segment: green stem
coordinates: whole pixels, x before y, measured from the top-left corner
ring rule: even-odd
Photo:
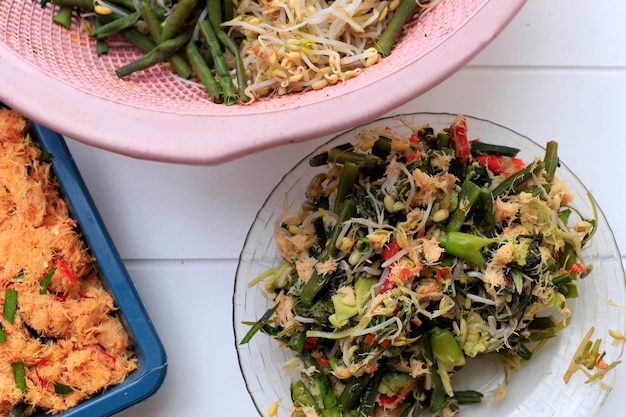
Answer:
[[[279,305],[275,305],[275,306],[267,310],[264,314],[251,328],[240,342],[240,344],[244,344],[248,343],[251,339],[264,325],[268,321],[269,321]]]
[[[342,206],[347,196],[351,194],[353,190],[359,174],[359,169],[357,165],[351,162],[347,161],[343,166],[337,189],[336,198],[334,205],[334,212],[338,214],[341,213]]]
[[[139,12],[151,35],[152,39],[156,40],[156,43],[161,43],[161,23],[150,0],[140,0],[139,5]],[[178,75],[182,78],[187,79],[191,77],[192,70],[190,66],[180,54],[174,54],[168,60]]]
[[[394,11],[392,16],[374,47],[381,55],[386,56],[390,54],[391,50],[402,30],[406,21],[414,12],[418,5],[415,0],[401,0],[400,3]]]
[[[161,32],[161,41],[165,41],[177,35],[183,28],[187,19],[191,14],[198,3],[199,0],[179,0],[176,4],[171,13],[164,23]]]
[[[90,37],[97,39],[103,39],[109,37],[122,31],[123,30],[133,27],[138,21],[141,16],[140,12],[134,12],[126,16],[122,16],[100,26],[90,33]]]
[[[215,66],[216,72],[224,93],[224,101],[226,105],[232,105],[236,103],[237,97],[234,90],[234,85],[219,43],[216,33],[209,20],[204,20],[199,22],[199,28],[210,50]]]
[[[544,159],[544,174],[543,176],[546,182],[546,189],[549,191],[550,186],[554,178],[556,170],[559,164],[558,152],[558,143],[555,141],[549,141],[546,146],[546,149]]]
[[[532,175],[535,170],[539,165],[538,161],[533,161],[520,170],[514,173],[505,179],[492,190],[494,198],[500,197],[506,195],[515,190],[518,186],[522,184],[532,177]]]
[[[346,221],[352,216],[354,209],[354,205],[351,200],[347,199],[343,204],[341,213],[337,222],[334,227],[330,237],[322,254],[322,261],[324,261],[335,255],[337,251],[336,243],[343,224]],[[321,274],[314,272],[310,279],[305,283],[301,291],[300,297],[303,305],[306,307],[311,307],[313,300],[326,285],[330,279],[331,274]]]
[[[218,26],[214,25],[213,29],[214,29],[220,42],[232,53],[235,59],[237,83],[239,98],[243,103],[250,101],[250,98],[246,95],[245,91],[247,87],[247,82],[245,78],[245,67],[239,49],[232,39]]]
[[[167,59],[173,55],[185,45],[188,43],[191,37],[193,29],[189,28],[176,37],[163,42],[141,57],[123,66],[116,69],[115,71],[119,78],[122,78],[135,72],[147,69]]]
[[[211,98],[214,103],[223,103],[222,89],[219,83],[215,79],[210,69],[204,60],[197,46],[192,39],[188,44],[186,50],[187,56],[196,75],[205,87]]]
[[[450,218],[446,227],[446,232],[452,232],[459,231],[463,225],[470,210],[480,196],[480,188],[467,178],[461,187],[458,199],[458,207],[450,214]]]

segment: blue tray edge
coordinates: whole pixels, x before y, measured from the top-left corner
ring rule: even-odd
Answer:
[[[150,318],[143,302],[117,251],[65,141],[61,135],[43,126],[31,121],[31,135],[51,156],[52,167],[55,176],[89,247],[95,257],[105,282],[115,299],[122,314],[122,319],[130,335],[137,353],[139,367],[121,383],[59,415],[63,417],[108,417],[123,411],[144,401],[161,389],[167,374],[167,354]]]

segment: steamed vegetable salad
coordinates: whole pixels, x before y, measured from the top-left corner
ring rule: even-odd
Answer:
[[[42,4],[50,3],[56,6],[54,20],[69,29],[73,10],[81,12],[81,26],[96,42],[98,55],[107,54],[111,45],[119,45],[120,38],[141,50],[145,55],[116,69],[116,75],[123,78],[161,63],[169,64],[180,78],[204,88],[212,102],[228,104],[245,103],[273,94],[283,94],[319,89],[357,76],[362,68],[373,65],[389,53],[406,22],[438,4],[440,0],[299,0],[66,0],[41,0]]]
[[[554,173],[558,165],[557,142],[548,142],[545,156],[526,163],[515,157],[519,149],[484,143],[479,140],[468,141],[466,119],[459,114],[449,128],[437,132],[428,126],[414,127],[410,136],[379,127],[361,131],[355,144],[335,147],[310,159],[312,166],[326,165],[329,169],[311,179],[304,202],[297,213],[284,213],[275,226],[275,242],[282,256],[282,263],[251,282],[253,286],[264,280],[265,289],[273,295],[273,306],[252,327],[241,343],[247,343],[259,329],[277,340],[280,345],[292,350],[301,364],[300,375],[292,384],[292,417],[371,416],[383,409],[402,416],[417,416],[424,412],[442,416],[457,413],[459,404],[481,402],[483,393],[472,391],[455,392],[452,382],[455,372],[477,355],[495,354],[512,369],[529,359],[542,343],[568,325],[570,313],[565,299],[577,296],[577,281],[589,271],[581,252],[595,230],[595,220],[587,218],[570,206],[573,197]]]

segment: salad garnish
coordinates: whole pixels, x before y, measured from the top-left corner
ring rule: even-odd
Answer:
[[[448,416],[458,413],[462,404],[480,403],[486,393],[455,389],[454,374],[475,357],[487,355],[501,359],[509,370],[518,368],[571,321],[567,298],[578,297],[577,282],[589,274],[593,265],[586,263],[582,252],[596,231],[596,216],[588,217],[573,207],[573,196],[558,176],[557,141],[548,141],[544,155],[525,162],[518,158],[519,149],[470,139],[466,117],[458,114],[449,127],[436,132],[430,125],[412,126],[404,120],[409,135],[389,128],[361,129],[354,142],[334,147],[312,157],[308,164],[321,170],[311,178],[304,201],[294,214],[285,207],[275,226],[274,239],[282,261],[251,282],[250,286],[263,285],[273,303],[252,326],[240,343],[246,343],[261,331],[295,354],[289,365],[299,363],[292,386],[292,417],[338,417],[378,415],[381,410],[399,416],[437,415]]]

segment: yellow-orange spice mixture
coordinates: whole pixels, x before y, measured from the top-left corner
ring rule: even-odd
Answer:
[[[103,287],[97,274],[95,261],[79,233],[51,172],[50,163],[40,160],[41,151],[37,144],[30,143],[25,118],[11,110],[0,109],[0,306],[0,323],[6,339],[0,343],[0,416],[7,416],[17,404],[28,404],[25,416],[39,410],[56,415],[114,384],[120,383],[137,365],[129,338],[116,313],[114,299]],[[4,312],[7,290],[17,292],[17,303],[12,324]],[[25,371],[25,387],[19,387],[12,363],[23,363]],[[49,271],[54,271],[47,287],[41,282]]]

